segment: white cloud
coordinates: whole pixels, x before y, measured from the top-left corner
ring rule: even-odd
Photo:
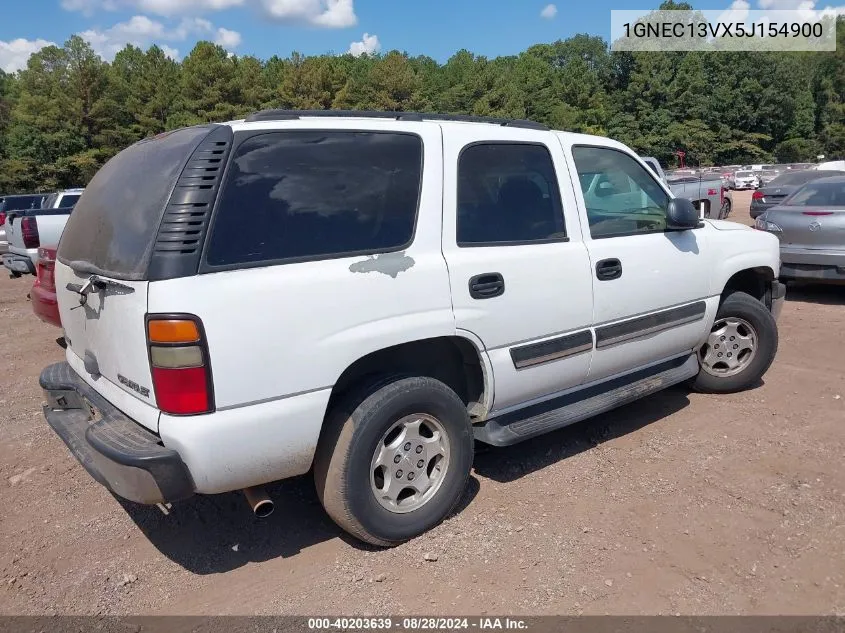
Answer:
[[[118,23],[106,30],[88,29],[79,35],[91,44],[95,51],[105,59],[110,60],[128,44],[144,49],[155,43],[164,41],[175,42],[183,42],[192,38],[201,38],[212,39],[229,50],[239,45],[241,40],[240,33],[220,27],[216,29],[210,21],[202,18],[184,18],[173,28],[166,27],[163,23],[144,16],[133,16],[129,21]],[[179,53],[177,49],[169,46],[161,46],[165,53],[174,59],[178,59]]]
[[[223,10],[244,5],[247,0],[61,0],[61,6],[67,11],[77,11],[90,15],[98,10],[115,11],[122,9],[137,10],[164,16],[187,15]]]
[[[741,15],[750,9],[755,10],[778,11],[801,11],[800,17],[807,20],[816,19],[823,15],[841,15],[845,14],[845,6],[823,6],[816,0],[757,0],[757,7],[752,7],[750,3],[746,0],[734,0],[728,11],[739,13]]]
[[[354,0],[62,0],[62,7],[70,11],[79,11],[89,15],[98,10],[114,11],[120,9],[137,11],[167,17],[184,15],[191,16],[245,6],[250,6],[257,10],[270,20],[286,23],[297,23],[326,28],[344,28],[357,25],[357,17],[354,10]]]
[[[552,20],[557,14],[558,10],[555,4],[549,4],[544,7],[540,13],[541,18]]]
[[[124,4],[133,5],[140,10],[164,16],[185,15],[217,11],[243,6],[246,0],[121,0]],[[109,2],[114,0],[99,0],[103,2]]]
[[[302,23],[327,28],[343,28],[357,25],[357,17],[354,11],[353,0],[260,0],[264,12],[270,19],[281,22]]]
[[[180,54],[178,49],[165,45],[159,45],[159,47],[166,56],[175,61],[178,61],[180,58]]]
[[[230,51],[239,46],[242,40],[241,34],[239,32],[221,27],[217,29],[216,34],[215,43]]]
[[[347,52],[355,57],[359,57],[363,54],[371,55],[380,51],[381,45],[377,36],[364,33],[361,41],[355,41],[350,43],[349,49]]]
[[[49,45],[54,45],[53,42],[41,39],[29,40],[19,38],[8,42],[0,40],[0,69],[9,73],[25,68],[30,55]]]
[[[72,11],[79,11],[86,15],[92,15],[95,10],[102,9],[110,11],[118,10],[117,0],[62,0],[61,5],[65,10]]]

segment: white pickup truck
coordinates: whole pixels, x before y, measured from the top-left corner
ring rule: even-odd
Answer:
[[[691,203],[674,195],[628,147],[607,138],[553,131],[535,123],[426,114],[264,111],[238,121],[181,129],[139,142],[112,158],[92,180],[67,225],[56,257],[55,282],[67,349],[66,361],[43,369],[46,420],[95,479],[121,497],[146,504],[243,489],[255,514],[266,515],[273,507],[261,485],[312,471],[320,501],[337,524],[364,541],[388,547],[423,533],[450,513],[466,488],[476,440],[501,447],[547,433],[684,381],[702,392],[727,393],[755,386],[775,358],[778,342],[776,318],[784,298],[777,238],[735,223],[701,219]]]
[[[83,193],[83,189],[70,189],[51,194],[45,198],[41,208],[10,212],[6,217],[8,249],[2,256],[3,263],[13,277],[19,277],[24,274],[35,274],[36,270],[38,250],[40,246],[53,246],[57,245],[73,208]]]

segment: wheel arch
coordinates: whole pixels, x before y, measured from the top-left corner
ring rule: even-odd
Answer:
[[[739,291],[748,294],[771,308],[771,284],[775,277],[775,273],[773,269],[767,266],[755,266],[748,268],[744,268],[735,272],[726,280],[721,293],[722,300],[731,293]]]
[[[333,386],[327,409],[327,415],[337,403],[352,390],[375,381],[380,377],[394,375],[420,375],[440,380],[453,389],[464,402],[473,421],[484,421],[492,401],[492,367],[483,346],[471,333],[460,331],[455,335],[434,337],[409,341],[375,350],[357,359],[345,368]]]

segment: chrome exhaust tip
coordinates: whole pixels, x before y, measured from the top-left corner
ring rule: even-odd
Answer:
[[[271,515],[274,510],[274,503],[267,494],[263,487],[249,487],[242,490],[255,516],[259,518],[265,518]]]

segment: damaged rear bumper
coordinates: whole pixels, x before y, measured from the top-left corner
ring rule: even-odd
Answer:
[[[194,493],[194,485],[188,470],[177,452],[162,445],[159,437],[126,416],[85,383],[66,361],[46,367],[42,372],[39,380],[47,401],[43,411],[48,423],[92,477],[115,494],[128,500],[145,504],[175,501],[189,497]]]

